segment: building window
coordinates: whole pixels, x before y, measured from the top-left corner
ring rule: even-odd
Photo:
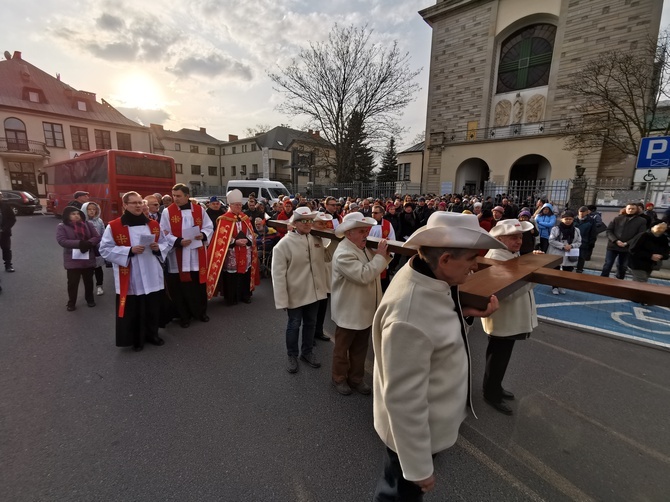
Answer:
[[[252,174],[258,174],[258,165],[256,164],[252,164],[251,171]]]
[[[236,176],[236,166],[231,166],[231,176],[234,177]]]
[[[225,147],[222,147],[221,151],[221,155],[225,155]]]
[[[199,147],[196,145],[190,145],[190,153],[199,153]]]
[[[245,175],[247,174],[246,169],[246,165],[241,165],[240,171],[240,175]]]
[[[28,101],[35,103],[47,103],[44,93],[40,89],[32,88],[27,88],[23,87],[22,99]]]
[[[325,169],[325,175],[324,173],[325,178],[330,178],[330,169]]]
[[[402,164],[398,164],[398,168],[399,180],[402,181],[410,181],[411,164],[409,163],[406,163]]]
[[[183,165],[180,163],[176,163],[175,166],[175,172],[178,174],[182,174],[183,172]]]
[[[225,166],[222,166],[221,169],[221,176],[224,177],[225,177]]]
[[[174,149],[176,150],[174,151],[181,151],[181,145],[179,143],[175,143]]]
[[[118,132],[116,133],[117,139],[117,146],[119,150],[125,150],[129,151],[132,150],[131,139],[131,135],[128,133],[124,133]]]
[[[111,140],[111,135],[110,131],[94,129],[94,135],[95,139],[96,149],[112,149]]]
[[[251,147],[251,151],[256,151],[257,149],[257,147],[255,143],[252,143]]]
[[[4,120],[4,124],[7,147],[10,150],[29,151],[26,129],[24,122],[16,118],[11,117]]]
[[[217,167],[215,166],[208,166],[208,174],[211,176],[216,176],[217,174]]]
[[[234,145],[232,148],[232,154],[235,154],[236,152],[236,148]]]
[[[201,166],[199,165],[191,165],[191,174],[194,175],[200,175],[201,173]]]
[[[43,122],[43,127],[45,138],[45,142],[47,146],[65,148],[63,129],[61,124]]]
[[[87,111],[87,102],[83,100],[77,100],[76,103],[76,108],[80,111]]]
[[[501,93],[547,85],[548,83],[556,32],[556,26],[547,24],[537,24],[522,28],[506,39],[501,46],[500,59],[498,71],[497,93]]]
[[[215,148],[213,147],[208,147],[207,150],[208,155],[216,155]]]
[[[75,126],[70,126],[71,133],[72,139],[73,149],[78,150],[89,150],[89,144],[87,132],[87,129]]]
[[[247,151],[247,145],[242,145],[242,153],[248,152]]]

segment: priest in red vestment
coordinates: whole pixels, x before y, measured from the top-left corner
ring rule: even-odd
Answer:
[[[207,255],[206,246],[212,236],[213,224],[206,212],[198,203],[189,200],[190,189],[185,185],[180,183],[173,187],[172,192],[173,204],[167,207],[160,219],[161,229],[172,248],[168,256],[166,283],[169,296],[180,318],[180,325],[186,329],[193,318],[208,323],[207,306],[206,279]],[[201,246],[196,245],[198,241],[202,242]]]
[[[256,285],[260,284],[260,278],[258,266],[258,258],[253,223],[249,217],[242,212],[243,202],[243,196],[240,190],[234,189],[227,193],[228,212],[217,219],[216,230],[209,250],[210,256],[207,272],[207,297],[211,298],[221,292],[229,305],[234,305],[241,301],[245,303],[251,303],[251,294]]]

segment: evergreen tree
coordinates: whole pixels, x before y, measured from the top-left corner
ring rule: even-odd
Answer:
[[[348,123],[342,149],[343,159],[343,168],[337,174],[337,178],[338,182],[370,182],[372,178],[372,172],[374,168],[374,156],[368,143],[362,114],[358,112],[353,112]]]
[[[394,138],[392,136],[383,155],[381,168],[377,176],[377,182],[395,182],[398,178],[398,164],[397,155]]]

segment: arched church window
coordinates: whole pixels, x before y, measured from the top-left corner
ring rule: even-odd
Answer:
[[[515,32],[502,43],[500,61],[498,71],[497,88],[496,92],[501,93],[541,86],[548,84],[550,70],[556,32],[556,26],[547,24],[537,24],[527,26]]]

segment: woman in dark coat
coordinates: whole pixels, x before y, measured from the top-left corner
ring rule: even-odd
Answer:
[[[56,237],[58,244],[63,248],[64,267],[67,273],[67,286],[68,294],[67,311],[75,311],[76,303],[80,278],[84,284],[84,296],[89,307],[95,307],[93,282],[94,270],[96,265],[95,250],[101,239],[99,234],[92,223],[85,221],[85,214],[79,209],[69,205],[63,212],[63,223],[58,224]]]

